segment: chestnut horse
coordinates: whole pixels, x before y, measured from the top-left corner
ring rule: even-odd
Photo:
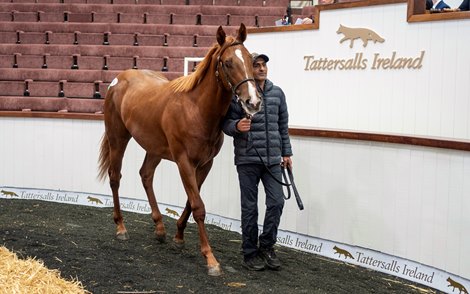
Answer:
[[[241,23],[237,37],[227,36],[221,26],[217,29],[216,42],[192,74],[169,81],[160,73],[147,70],[128,70],[119,74],[111,83],[104,102],[104,112],[105,132],[102,140],[99,159],[100,178],[104,179],[108,175],[113,196],[114,206],[113,217],[117,227],[117,238],[123,240],[129,239],[120,209],[118,189],[120,184],[122,161],[126,147],[131,137],[147,152],[140,171],[140,175],[152,211],[151,216],[155,223],[155,233],[159,242],[164,242],[166,237],[165,229],[152,186],[155,169],[162,159],[174,161],[177,165],[187,196],[186,206],[177,222],[177,231],[173,241],[181,247],[184,243],[184,230],[191,212],[198,227],[201,253],[206,258],[209,275],[219,275],[223,273],[210,247],[204,223],[206,211],[200,195],[200,189],[212,166],[213,158],[218,154],[223,142],[223,134],[221,130],[221,122],[228,109],[233,95],[237,96],[244,110],[248,115],[252,115],[261,109],[261,96],[257,90],[253,77],[252,57],[243,44],[247,35],[245,26]]]

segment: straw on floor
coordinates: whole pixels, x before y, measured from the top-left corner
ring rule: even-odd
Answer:
[[[51,270],[45,267],[42,261],[32,258],[28,258],[24,260],[18,258],[16,254],[1,245],[0,250],[0,292],[5,293],[75,293],[91,293],[84,289],[81,283],[77,280],[68,281],[62,278],[59,271],[55,269]]]

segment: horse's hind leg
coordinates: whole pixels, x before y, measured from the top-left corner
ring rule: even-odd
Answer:
[[[162,215],[159,210],[154,191],[153,186],[153,182],[155,170],[162,159],[152,154],[147,153],[144,160],[143,164],[140,170],[140,174],[144,188],[145,189],[152,212],[151,216],[155,223],[155,232],[158,242],[164,242],[166,238],[166,233],[164,225],[162,219]]]
[[[118,191],[120,186],[121,173],[122,161],[127,144],[131,136],[124,141],[117,142],[114,144],[110,143],[111,148],[110,149],[110,162],[109,175],[111,190],[112,190],[114,207],[113,214],[114,221],[117,226],[116,238],[121,240],[125,240],[129,239],[129,237],[126,229],[124,223],[120,208],[119,193]]]
[[[110,114],[105,117],[106,132],[105,135],[108,142],[109,150],[109,163],[108,174],[113,197],[114,208],[113,211],[113,219],[117,226],[116,237],[121,240],[127,240],[129,237],[126,229],[124,225],[123,219],[120,208],[119,191],[123,156],[131,136],[121,119],[115,111],[106,109],[106,107],[110,107],[105,100],[105,111]]]
[[[187,200],[185,207],[182,213],[177,222],[177,231],[175,236],[173,240],[178,248],[183,248],[185,243],[184,238],[184,231],[186,227],[187,223],[188,220],[192,210],[191,211],[191,206],[189,200]]]

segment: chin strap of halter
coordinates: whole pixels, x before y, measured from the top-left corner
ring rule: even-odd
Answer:
[[[224,74],[224,79],[220,80],[224,86],[225,88],[224,82],[223,80],[225,80],[232,92],[235,97],[239,100],[239,98],[236,92],[239,86],[240,86],[244,83],[251,81],[255,82],[254,78],[247,78],[240,81],[234,86],[233,86],[228,77],[229,77],[227,73],[226,69],[223,63],[220,59],[220,58],[224,52],[228,47],[239,45],[244,45],[240,42],[233,42],[222,51],[217,57],[217,66],[215,74],[217,78],[218,83],[219,81],[219,67],[223,69],[222,70]]]

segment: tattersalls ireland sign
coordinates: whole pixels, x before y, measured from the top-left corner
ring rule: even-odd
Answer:
[[[402,56],[396,51],[391,52],[390,54],[384,55],[380,53],[374,53],[368,57],[362,52],[356,52],[355,55],[348,58],[342,58],[320,57],[313,55],[308,55],[304,56],[305,65],[304,70],[309,71],[334,70],[364,70],[368,69],[375,70],[394,70],[419,69],[422,67],[425,54],[424,50],[413,56]],[[365,28],[353,28],[340,25],[336,33],[345,35],[339,42],[340,44],[347,40],[350,40],[349,47],[353,48],[355,39],[361,39],[364,48],[369,44],[369,41],[382,43],[386,40],[372,30]]]

